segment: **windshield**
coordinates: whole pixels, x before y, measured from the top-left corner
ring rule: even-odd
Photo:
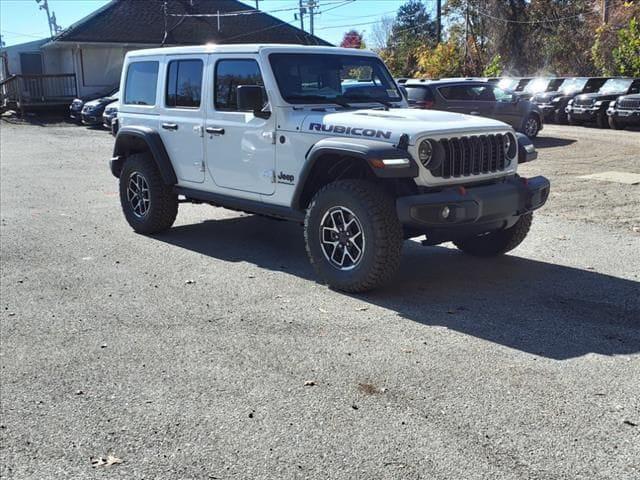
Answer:
[[[630,86],[633,80],[631,79],[608,79],[602,86],[599,90],[599,93],[607,94],[620,93],[626,93]]]
[[[584,78],[570,78],[564,80],[559,90],[565,94],[570,94],[574,92],[581,91],[586,84],[588,79]]]
[[[268,56],[282,97],[289,103],[295,104],[314,103],[369,102],[388,103],[402,101],[402,96],[391,76],[384,65],[378,58],[352,55],[318,54],[273,54]]]
[[[519,82],[520,81],[516,79],[506,78],[499,81],[498,85],[501,89],[511,91],[515,89]]]
[[[549,79],[543,78],[536,78],[529,82],[524,89],[525,92],[534,94],[545,91],[550,81]]]

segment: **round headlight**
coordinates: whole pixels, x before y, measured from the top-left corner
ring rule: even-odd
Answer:
[[[425,140],[420,143],[418,150],[418,156],[421,163],[426,167],[432,159],[433,153],[433,148],[431,143],[429,140]]]
[[[515,157],[517,153],[518,143],[516,137],[512,133],[508,133],[503,136],[503,143],[505,154],[510,159]]]

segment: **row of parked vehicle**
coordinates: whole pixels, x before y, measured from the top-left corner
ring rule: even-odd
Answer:
[[[595,123],[602,128],[609,127],[619,129],[633,125],[640,126],[640,78],[576,77],[527,77],[523,78],[457,78],[434,80],[397,79],[403,87],[413,108],[430,108],[489,117],[508,123],[515,129],[533,138],[543,127],[544,122],[567,123],[577,125],[585,123]]]
[[[102,126],[108,129],[115,135],[118,129],[118,121],[117,117],[119,105],[119,88],[114,88],[103,95],[99,95],[95,98],[84,99],[78,98],[74,99],[69,108],[71,118],[88,126]]]

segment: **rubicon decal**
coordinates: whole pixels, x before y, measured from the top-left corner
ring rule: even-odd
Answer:
[[[390,139],[393,132],[365,128],[344,126],[340,125],[330,125],[311,122],[309,126],[309,130],[320,131],[330,133],[369,137]]]

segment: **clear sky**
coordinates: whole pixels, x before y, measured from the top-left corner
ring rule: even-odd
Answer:
[[[365,34],[365,40],[374,23],[384,16],[393,16],[399,7],[406,0],[355,0],[349,3],[344,0],[315,0],[320,6],[320,14],[315,17],[315,34],[332,43],[339,44],[344,33],[352,27]],[[45,12],[41,10],[35,0],[0,0],[0,33],[7,46],[31,41],[50,36]],[[55,13],[58,24],[64,28],[69,26],[108,2],[110,0],[49,0],[49,9]],[[299,27],[299,22],[294,20],[294,10],[288,10],[298,6],[298,0],[260,0],[260,9]],[[255,6],[255,0],[241,0],[248,5]],[[434,4],[434,0],[423,0],[431,8]],[[309,19],[305,17],[305,29],[309,31]],[[144,0],[127,0],[131,1],[146,1]]]

